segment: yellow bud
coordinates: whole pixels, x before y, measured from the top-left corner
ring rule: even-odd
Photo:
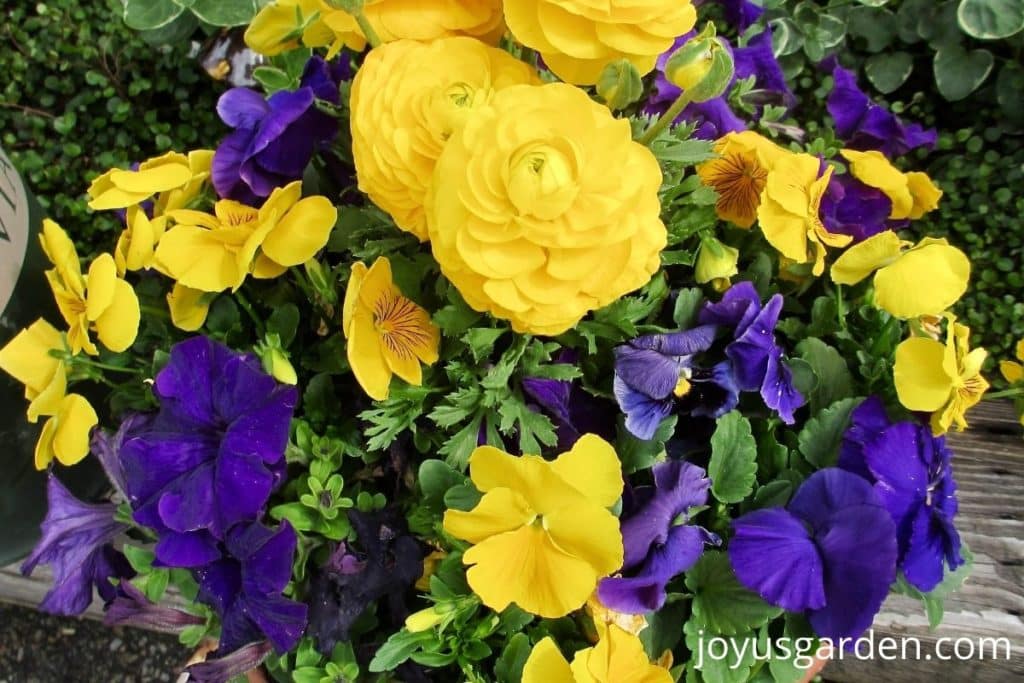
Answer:
[[[729,278],[738,273],[738,261],[739,253],[737,249],[724,244],[715,238],[709,237],[702,240],[701,246],[696,265],[696,281],[701,284]]]
[[[640,75],[635,66],[627,60],[623,59],[608,64],[602,72],[596,85],[597,92],[612,110],[622,109],[638,100],[643,95],[643,83]]]
[[[688,41],[674,53],[670,57],[666,65],[665,72],[667,79],[686,93],[690,102],[702,102],[710,100],[723,94],[732,81],[734,70],[734,62],[730,51],[716,35],[714,25],[709,22],[701,33]]]
[[[408,631],[414,633],[429,630],[441,622],[443,618],[434,607],[431,607],[412,614],[405,620],[405,626]]]

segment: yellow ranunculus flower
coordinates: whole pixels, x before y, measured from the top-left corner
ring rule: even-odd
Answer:
[[[54,415],[66,393],[66,369],[63,362],[49,353],[54,350],[64,351],[64,340],[60,332],[44,319],[39,319],[8,342],[0,351],[0,368],[25,386],[25,397],[30,403],[27,414],[29,422],[35,423],[40,415]]]
[[[623,560],[623,548],[618,519],[607,510],[618,500],[623,488],[620,460],[610,444],[590,433],[580,438],[572,449],[550,462],[537,455],[512,456],[488,445],[477,448],[469,459],[472,483],[485,494],[475,508],[468,512],[449,510],[444,515],[444,528],[449,534],[474,544],[463,556],[470,586],[486,606],[500,612],[513,602],[525,611],[548,618],[557,618],[582,607],[595,590],[598,581],[620,568]]]
[[[718,217],[743,228],[750,228],[755,221],[769,172],[779,159],[789,155],[787,151],[754,131],[730,132],[716,142],[714,149],[718,157],[698,165],[697,173],[703,183],[715,189],[719,196],[715,207]]]
[[[966,326],[955,322],[955,316],[948,314],[947,340],[945,344],[930,338],[913,337],[904,341],[896,348],[894,378],[900,402],[911,411],[932,412],[931,426],[935,434],[945,433],[954,423],[960,432],[968,426],[965,417],[967,410],[977,404],[990,386],[980,373],[988,352],[982,348],[971,350],[969,346],[970,329]]]
[[[186,187],[193,193],[198,191],[196,184],[200,187],[209,174],[209,161],[212,157],[212,152],[201,150],[188,155],[173,152],[142,162],[137,170],[111,169],[94,180],[87,191],[91,199],[89,206],[94,210],[118,209],[141,203],[159,193],[187,192]],[[171,199],[171,194],[157,202],[156,206],[162,209]]]
[[[473,37],[495,44],[502,36],[504,29],[500,0],[365,0],[364,15],[383,43],[404,39],[431,41],[440,38],[461,35]],[[303,45],[307,47],[328,47],[328,57],[332,57],[344,46],[359,52],[366,48],[367,41],[354,17],[324,0],[276,0],[260,11],[250,24],[245,35],[247,46],[269,57]]]
[[[812,263],[815,277],[823,273],[827,246],[840,247],[852,242],[852,236],[830,233],[823,225],[820,216],[821,200],[828,186],[833,170],[829,165],[819,177],[821,163],[818,158],[807,154],[787,154],[778,159],[766,179],[765,187],[757,214],[762,231],[769,243],[784,256],[798,264]]]
[[[564,658],[551,636],[543,638],[533,649],[524,666],[522,678],[523,683],[672,683],[673,678],[668,670],[649,661],[639,638],[613,624],[608,626],[598,623],[599,638],[596,646],[577,651],[571,664]]]
[[[209,308],[216,295],[199,290],[190,288],[178,282],[167,295],[167,300],[172,322],[175,327],[184,331],[193,332],[199,330],[205,322],[209,312]]]
[[[1004,360],[1000,362],[1000,371],[1006,381],[1011,384],[1015,384],[1024,381],[1024,349],[1024,339],[1021,339],[1017,344],[1015,349],[1016,359],[1022,362],[1017,362]],[[0,362],[0,369],[4,366]]]
[[[296,181],[282,188],[276,188],[261,208],[256,209],[232,200],[221,200],[214,206],[214,215],[187,209],[171,211],[167,216],[176,223],[161,238],[155,254],[155,262],[159,268],[184,286],[205,292],[217,292],[240,287],[250,272],[256,277],[277,277],[289,267],[303,264],[325,245],[337,219],[337,209],[323,196],[301,198],[301,181]]]
[[[624,58],[634,65],[642,76],[648,73],[655,67],[658,56],[670,48],[676,38],[690,31],[696,23],[696,11],[689,0],[605,0],[599,3],[592,0],[504,0],[505,18],[511,32],[519,42],[540,52],[546,65],[562,80],[579,85],[595,85],[605,65]]]
[[[856,284],[874,272],[875,303],[880,308],[899,318],[907,319],[943,313],[961,297],[967,288],[971,267],[966,255],[943,239],[925,238],[916,246],[901,240],[893,231],[886,231],[873,236],[850,248],[836,260],[831,269],[831,277],[836,283],[846,285]]]
[[[60,311],[69,327],[67,341],[72,353],[77,354],[84,350],[91,355],[99,354],[89,335],[90,329],[95,329],[99,339],[110,351],[124,352],[135,341],[141,316],[138,299],[131,285],[118,276],[114,258],[109,254],[102,254],[92,262],[87,275],[83,276],[75,247],[62,228],[51,220],[45,218],[40,241],[43,249],[54,267],[46,275]]]
[[[925,173],[918,172],[902,173],[879,151],[868,151],[842,150],[840,154],[850,162],[852,175],[867,185],[880,190],[891,199],[893,206],[890,218],[895,220],[910,219],[916,220],[936,208],[943,193]]]
[[[490,101],[495,92],[512,85],[540,82],[529,66],[499,49],[490,47],[470,38],[452,37],[427,44],[405,39],[371,50],[352,83],[351,106],[352,149],[360,189],[392,216],[399,227],[425,241],[427,234],[424,200],[432,181],[435,164],[446,142],[472,111]]]
[[[426,207],[432,251],[446,277],[454,284],[471,307],[511,321],[515,331],[551,335],[570,329],[589,311],[608,304],[647,283],[658,268],[667,237],[660,215],[658,191],[662,181],[661,169],[650,150],[632,140],[630,126],[573,86],[556,83],[539,86],[514,86],[501,91],[452,136],[439,159]]]
[[[440,336],[438,328],[432,323],[427,312],[402,294],[393,281],[389,258],[379,257],[369,269],[361,261],[353,265],[343,304],[343,332],[347,342],[347,357],[356,379],[369,396],[377,401],[388,398],[392,376],[396,374],[410,384],[417,386],[422,384],[421,362],[430,365],[437,361]]]
[[[61,463],[68,466],[76,464],[89,453],[89,439],[92,428],[98,424],[98,416],[89,402],[79,394],[69,394],[61,400],[50,418],[44,425],[37,443],[34,459],[37,470],[44,470],[55,457]]]

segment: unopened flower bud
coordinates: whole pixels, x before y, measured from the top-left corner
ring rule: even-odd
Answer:
[[[719,283],[728,286],[729,278],[738,273],[738,262],[739,250],[724,244],[714,237],[704,237],[702,241],[696,264],[696,281],[700,284],[715,283],[716,289]]]
[[[430,607],[412,614],[405,620],[405,626],[408,631],[413,633],[425,631],[432,628],[441,622],[443,617],[434,607]]]
[[[689,95],[689,102],[705,102],[721,95],[725,92],[732,80],[734,72],[733,56],[723,41],[716,37],[714,25],[709,22],[701,33],[688,41],[670,56],[665,69],[666,78]]]
[[[296,371],[290,361],[286,352],[281,346],[279,337],[275,334],[270,334],[255,349],[256,355],[260,358],[264,371],[272,376],[283,384],[296,385],[298,380]]]
[[[627,60],[623,59],[608,64],[602,72],[596,84],[597,92],[612,111],[622,109],[638,100],[643,95],[643,83],[640,75],[635,66]]]
[[[332,306],[337,304],[338,297],[334,285],[334,279],[329,269],[315,259],[311,259],[304,264],[304,268],[311,284],[318,298],[322,301]]]

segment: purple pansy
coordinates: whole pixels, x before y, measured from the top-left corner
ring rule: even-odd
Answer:
[[[750,512],[733,522],[734,536],[729,547],[730,560],[739,582],[768,602],[792,612],[805,612],[817,635],[837,641],[842,638],[857,638],[869,627],[895,579],[897,546],[895,525],[870,483],[855,474],[836,468],[828,468],[816,472],[802,484],[787,508],[776,507]]]
[[[875,103],[859,88],[855,74],[836,63],[832,68],[834,85],[827,101],[827,108],[835,123],[837,136],[845,141],[849,148],[859,150],[878,150],[890,158],[901,156],[918,147],[934,148],[938,133],[933,129],[925,129],[917,124],[907,124],[882,106]]]
[[[307,606],[283,597],[282,592],[291,578],[293,558],[297,541],[295,530],[284,520],[276,531],[258,523],[236,525],[229,531],[223,544],[225,554],[216,561],[192,571],[199,585],[198,600],[211,606],[219,614],[222,625],[218,653],[230,653],[245,645],[267,639],[279,653],[289,652],[297,644],[305,629],[307,621]]]
[[[315,152],[329,144],[337,134],[339,124],[335,118],[317,109],[316,99],[338,104],[340,100],[338,84],[349,76],[347,63],[343,60],[330,63],[315,55],[307,63],[298,89],[294,91],[278,91],[265,100],[261,94],[248,88],[233,88],[222,95],[217,105],[218,114],[227,125],[234,129],[221,143],[215,152],[211,172],[213,185],[220,196],[255,205],[277,188],[300,178]]]
[[[52,614],[77,615],[85,611],[92,602],[94,585],[105,601],[114,600],[116,589],[109,579],[130,577],[134,574],[123,555],[113,548],[111,541],[128,527],[115,520],[116,505],[112,504],[88,504],[79,500],[51,474],[47,484],[48,510],[42,525],[42,537],[21,567],[21,572],[29,576],[39,563],[50,565],[53,573],[53,585],[39,606],[41,610]]]
[[[850,175],[836,175],[832,177],[821,202],[820,215],[823,224],[830,233],[851,235],[857,243],[890,228],[889,216],[892,211],[892,200],[882,191],[867,185]]]
[[[794,411],[804,404],[804,397],[793,387],[791,370],[786,366],[783,352],[774,335],[783,303],[782,294],[776,294],[762,306],[760,298],[752,283],[745,281],[733,285],[718,303],[706,303],[699,315],[699,322],[704,325],[715,325],[733,328],[733,340],[726,348],[726,354],[731,361],[738,388],[743,391],[758,391],[767,406],[776,411],[787,425],[794,423]]]
[[[841,467],[868,477],[883,505],[889,512],[897,528],[901,568],[908,583],[927,593],[941,582],[946,567],[952,570],[963,564],[960,537],[953,523],[958,510],[956,484],[951,471],[951,454],[944,437],[934,437],[929,426],[913,422],[890,423],[881,399],[871,397],[863,402],[853,413],[850,427],[844,436],[840,461]]]
[[[637,504],[632,512],[624,516],[621,529],[624,547],[623,576],[603,579],[598,586],[598,597],[604,605],[620,612],[638,614],[660,609],[665,601],[667,583],[694,565],[702,554],[706,544],[720,545],[720,538],[701,527],[688,524],[687,510],[707,503],[710,481],[701,467],[683,461],[667,461],[653,467],[655,486],[637,488],[634,493]]]
[[[175,567],[197,567],[221,558],[217,540],[223,540],[234,524],[259,520],[269,496],[284,476],[284,453],[297,397],[296,388],[280,384],[264,372],[255,356],[237,353],[206,337],[196,337],[173,346],[167,366],[157,375],[154,389],[161,406],[158,413],[135,421],[121,443],[120,458],[127,495],[137,522],[155,529],[160,537],[155,549],[158,564]]]
[[[525,394],[541,408],[555,422],[559,451],[569,450],[584,433],[595,433],[610,440],[614,438],[614,406],[607,401],[594,396],[583,389],[577,381],[534,377],[522,379],[522,388]],[[576,364],[579,355],[573,350],[563,350],[555,361],[560,364]],[[487,442],[485,433],[481,446]]]
[[[638,438],[647,440],[653,437],[661,421],[669,415],[680,399],[686,403],[680,408],[693,415],[716,418],[735,407],[739,397],[728,363],[706,369],[695,367],[695,356],[711,347],[715,339],[716,329],[714,325],[705,325],[692,329],[674,333],[643,336],[615,348],[615,374],[613,388],[616,399],[626,418],[625,424],[628,431]]]

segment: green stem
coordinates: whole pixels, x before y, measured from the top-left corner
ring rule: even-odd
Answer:
[[[129,374],[139,374],[139,370],[112,365],[90,360],[80,356],[76,356],[72,358],[72,363],[108,371]]]
[[[382,42],[375,30],[367,18],[362,8],[357,11],[352,13],[371,48],[379,47]]]
[[[248,300],[240,290],[233,293],[236,300],[252,321],[260,337],[264,337],[265,331],[263,322],[256,313],[254,309]]]
[[[845,317],[846,317],[846,310],[843,295],[843,290],[842,285],[836,284],[837,317],[840,329],[844,331],[847,329]]]
[[[1013,388],[997,392],[989,393],[984,396],[984,400],[992,400],[1004,398],[1009,398],[1021,396],[1024,396],[1024,388]]]
[[[164,319],[169,319],[170,315],[168,311],[153,306],[141,305],[139,310],[143,313]]]
[[[663,115],[639,138],[638,142],[649,146],[652,141],[676,119],[683,110],[690,102],[690,94],[684,90]]]

